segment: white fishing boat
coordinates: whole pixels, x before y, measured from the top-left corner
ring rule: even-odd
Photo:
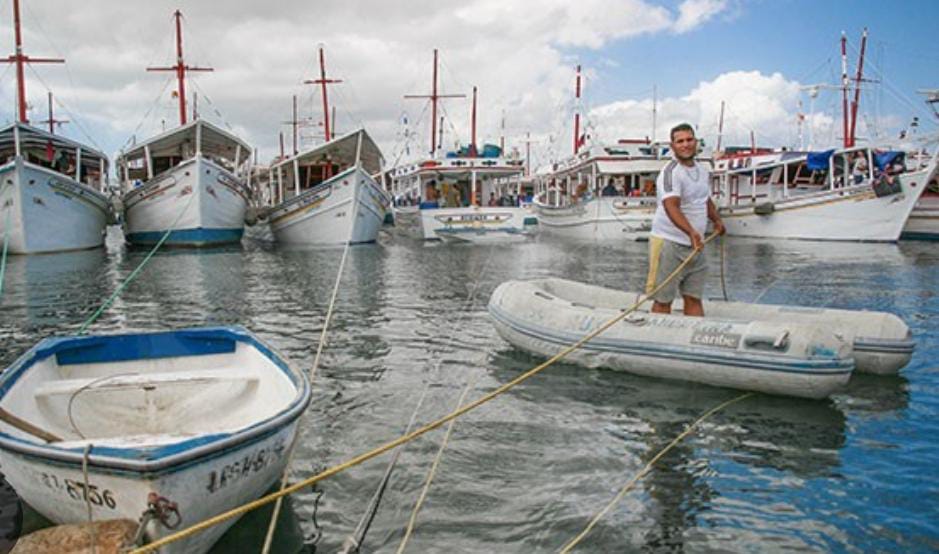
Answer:
[[[706,301],[704,319],[680,315],[680,301],[673,316],[638,310],[570,354],[565,360],[589,367],[604,367],[652,377],[684,380],[783,395],[822,398],[834,393],[848,381],[853,369],[874,373],[894,373],[909,361],[914,345],[907,326],[893,314]],[[640,295],[561,279],[504,282],[493,292],[488,310],[499,334],[516,347],[541,356],[551,356],[575,342],[635,304]]]
[[[395,200],[394,216],[395,230],[421,240],[443,240],[447,242],[493,242],[510,241],[529,236],[530,226],[534,221],[527,209],[520,206],[522,193],[522,180],[525,170],[522,159],[505,157],[502,146],[486,145],[477,150],[476,129],[476,89],[473,90],[471,140],[468,146],[452,152],[441,151],[437,142],[437,102],[442,98],[464,96],[437,94],[437,72],[438,52],[434,49],[434,64],[431,95],[410,95],[406,98],[429,98],[431,106],[431,147],[428,157],[396,167],[391,174],[391,192]]]
[[[177,40],[177,65],[170,68],[149,68],[155,70],[172,70],[177,72],[180,126],[129,148],[118,156],[117,163],[121,184],[125,239],[132,244],[148,245],[158,243],[168,231],[166,245],[201,246],[238,242],[243,235],[245,214],[250,199],[251,147],[236,136],[194,115],[193,121],[187,123],[185,72],[206,69],[187,66],[182,57],[181,12],[175,12]]]
[[[877,154],[871,147],[850,147],[820,152],[798,153],[765,164],[755,163],[748,167],[713,173],[713,193],[729,236],[841,241],[897,241],[914,207],[936,174],[936,155],[923,169],[894,174],[877,165]]]
[[[0,129],[0,217],[0,246],[13,254],[31,254],[94,248],[102,245],[111,205],[106,194],[108,170],[106,155],[81,143],[53,134],[55,121],[51,114],[51,92],[50,97],[50,132],[29,126],[25,89],[24,65],[31,60],[22,50],[18,0],[14,0],[14,14],[16,53],[6,60],[15,63],[17,79],[17,122]],[[64,62],[64,60],[42,59],[38,61]]]
[[[22,499],[55,524],[87,522],[89,506],[94,520],[123,518],[144,521],[146,539],[152,541],[261,496],[282,475],[301,415],[310,401],[310,386],[305,376],[245,329],[224,327],[192,329],[155,333],[53,338],[41,340],[0,375],[0,455],[4,476]],[[163,552],[206,552],[235,520],[229,520],[159,550]]]
[[[901,235],[901,239],[926,240],[939,240],[939,177],[934,173],[928,183],[925,191],[913,208]],[[903,152],[905,166],[908,171],[915,171],[928,166],[929,156],[923,147],[908,148]]]
[[[390,207],[390,199],[375,179],[380,176],[383,160],[381,152],[363,128],[274,163],[270,169],[270,181],[274,191],[274,205],[269,209],[267,217],[275,239],[279,243],[293,245],[335,245],[374,242]]]
[[[670,161],[666,145],[651,144],[648,140],[623,140],[614,145],[595,145],[584,149],[555,167],[549,174],[539,176],[540,193],[535,197],[534,205],[540,228],[547,233],[584,240],[630,239],[639,240],[647,238],[656,208],[655,181],[658,174]]]

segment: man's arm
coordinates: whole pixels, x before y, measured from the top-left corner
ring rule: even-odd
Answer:
[[[712,199],[708,198],[707,205],[707,215],[709,220],[713,223],[715,232],[721,235],[725,234],[725,228],[718,211]]]
[[[662,200],[663,206],[667,215],[674,225],[688,236],[691,240],[693,248],[697,250],[703,246],[703,240],[699,233],[692,227],[683,213],[680,206],[682,199],[678,196],[670,196]]]

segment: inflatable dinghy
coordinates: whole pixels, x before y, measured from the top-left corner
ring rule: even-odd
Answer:
[[[652,377],[683,380],[773,394],[811,398],[825,398],[847,384],[855,365],[852,339],[832,330],[830,323],[748,317],[745,311],[734,317],[716,317],[712,308],[707,318],[700,318],[635,312],[567,356],[565,360],[589,367],[604,367]],[[559,279],[528,280],[502,283],[492,294],[488,308],[497,330],[504,339],[518,348],[540,356],[551,356],[585,336],[635,303],[637,295]]]

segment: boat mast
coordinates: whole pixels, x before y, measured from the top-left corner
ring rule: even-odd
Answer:
[[[433,50],[434,55],[433,72],[432,91],[430,95],[406,95],[403,97],[407,99],[424,98],[429,98],[431,101],[432,114],[431,121],[431,149],[430,153],[432,157],[436,155],[437,145],[437,103],[439,99],[448,98],[465,98],[464,94],[452,94],[448,95],[442,94],[438,94],[437,80],[438,72],[438,49]]]
[[[860,92],[861,83],[863,79],[863,68],[868,30],[864,28],[862,36],[858,65],[855,81],[855,92],[853,101],[851,107],[850,136],[850,144],[847,146],[855,146],[855,141],[856,123]]]
[[[58,120],[54,118],[53,113],[53,95],[51,91],[48,94],[48,119],[40,122],[41,123],[48,123],[49,129],[50,134],[55,134],[55,126],[56,124],[60,125],[69,121],[67,120]]]
[[[185,125],[187,121],[185,86],[186,73],[202,71],[207,72],[214,71],[214,68],[190,66],[186,65],[184,60],[181,24],[182,15],[180,10],[176,10],[174,14],[176,33],[176,39],[177,61],[174,66],[164,67],[157,67],[147,68],[147,71],[173,71],[177,74],[178,88],[177,92],[179,104],[180,125]]]
[[[23,53],[19,0],[14,0],[15,54],[9,56],[1,62],[16,63],[17,88],[18,122],[28,124],[24,69],[25,63],[64,63],[65,59],[49,58],[31,58]]]
[[[574,128],[574,138],[573,153],[577,154],[580,144],[580,109],[581,87],[581,66],[577,64],[576,69],[575,101]]]
[[[656,139],[657,123],[657,87],[654,83],[653,88],[653,97],[652,120],[652,132],[651,143],[654,143]]]
[[[343,83],[342,79],[331,79],[326,77],[324,49],[321,45],[319,51],[320,79],[308,80],[304,81],[305,84],[317,84],[321,85],[321,90],[323,107],[324,127],[324,133],[325,141],[329,142],[332,137],[330,123],[330,119],[329,106],[327,94],[327,84]]]
[[[477,145],[476,123],[477,121],[477,87],[474,85],[473,90],[471,124],[471,135],[470,156],[475,158],[478,154]]]
[[[844,147],[850,147],[849,136],[849,128],[848,95],[849,83],[847,71],[846,36],[843,30],[841,38],[842,86],[841,85],[842,93],[843,131],[843,143]]]
[[[725,101],[722,100],[720,113],[718,135],[716,149],[717,153],[721,151],[722,139],[724,119],[725,105]]]

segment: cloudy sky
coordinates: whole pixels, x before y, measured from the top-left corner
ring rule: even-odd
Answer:
[[[799,145],[798,113],[807,114],[801,141],[822,148],[840,137],[840,96],[825,89],[813,100],[805,85],[836,82],[840,75],[839,37],[842,29],[848,32],[850,72],[854,71],[862,27],[870,27],[867,75],[881,82],[865,85],[858,134],[875,139],[894,136],[918,115],[922,132],[936,130],[935,120],[914,90],[939,87],[939,53],[932,46],[939,2],[910,0],[896,6],[873,0],[822,3],[811,0],[499,0],[321,1],[177,0],[21,0],[25,51],[35,57],[65,57],[68,64],[34,64],[26,71],[31,120],[46,120],[48,89],[57,96],[56,117],[68,119],[61,132],[115,153],[135,135],[139,140],[178,123],[173,74],[145,72],[145,67],[174,63],[173,10],[182,9],[185,54],[188,64],[213,67],[215,72],[194,74],[187,92],[196,92],[201,116],[227,126],[259,149],[262,163],[278,153],[278,133],[284,132],[289,150],[292,95],[298,95],[306,145],[322,132],[319,90],[302,82],[317,75],[316,47],[325,46],[328,74],[344,82],[329,88],[340,132],[364,125],[378,141],[389,161],[416,156],[429,149],[429,111],[426,100],[404,100],[403,95],[430,92],[433,48],[439,48],[441,92],[468,96],[443,102],[445,145],[469,139],[471,87],[479,87],[479,140],[498,143],[503,120],[507,145],[521,149],[529,132],[536,164],[570,154],[575,65],[584,66],[583,109],[591,138],[601,141],[652,135],[653,96],[658,110],[656,137],[666,136],[668,126],[687,119],[713,144],[716,138],[721,102],[725,102],[725,143],[748,144],[751,131],[760,145]],[[0,120],[14,119],[14,72],[8,63],[0,78]],[[12,0],[1,0],[0,43],[12,54]]]

